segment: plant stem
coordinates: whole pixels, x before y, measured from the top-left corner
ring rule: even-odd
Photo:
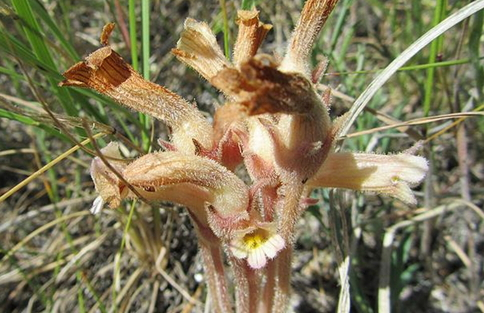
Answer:
[[[222,313],[228,313],[233,312],[232,305],[230,300],[225,277],[224,267],[221,250],[218,244],[208,243],[205,238],[201,238],[200,234],[198,234],[201,255],[202,255],[209,293],[213,303],[213,312]]]
[[[236,301],[236,312],[240,313],[262,312],[258,308],[260,296],[260,277],[254,270],[250,268],[245,260],[238,259],[232,256],[230,258],[234,276],[236,293],[235,295]]]
[[[273,306],[274,302],[275,288],[275,284],[277,272],[277,262],[275,260],[268,262],[266,269],[266,281],[264,287],[262,300],[259,306],[259,312],[270,312]]]
[[[291,278],[291,269],[293,248],[292,245],[281,251],[275,261],[276,271],[275,283],[274,288],[274,297],[272,303],[272,307],[270,312],[275,313],[284,313],[287,311],[287,307],[291,294],[290,282]]]

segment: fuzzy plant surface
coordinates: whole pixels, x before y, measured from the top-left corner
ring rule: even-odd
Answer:
[[[90,88],[113,99],[126,107],[149,115],[164,122],[171,131],[170,141],[158,140],[163,149],[132,159],[122,156],[118,142],[111,142],[91,163],[91,175],[99,195],[92,209],[96,213],[106,204],[112,208],[118,207],[124,199],[139,199],[146,202],[171,201],[186,207],[195,228],[206,274],[206,281],[214,312],[287,312],[290,295],[291,264],[295,240],[295,226],[305,209],[316,201],[309,196],[315,188],[339,188],[372,192],[396,198],[408,204],[415,204],[416,200],[410,188],[422,182],[428,168],[426,158],[414,155],[415,149],[389,155],[370,154],[334,151],[338,135],[347,120],[344,116],[332,121],[328,113],[331,96],[330,91],[319,94],[315,87],[322,73],[319,66],[313,71],[309,56],[321,29],[336,4],[337,0],[309,0],[305,4],[284,55],[280,57],[257,53],[271,25],[260,22],[257,10],[238,11],[238,32],[231,63],[224,55],[208,25],[190,18],[185,21],[184,29],[173,53],[179,60],[192,68],[224,95],[226,103],[216,109],[213,119],[209,120],[191,103],[172,91],[146,80],[117,54],[109,44],[109,36],[114,27],[111,23],[106,26],[101,37],[103,46],[65,72],[62,86]]]

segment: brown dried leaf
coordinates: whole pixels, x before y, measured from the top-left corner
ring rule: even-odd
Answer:
[[[111,34],[115,27],[115,24],[113,23],[109,23],[104,26],[101,34],[100,39],[101,44],[106,46],[109,45],[109,38]]]

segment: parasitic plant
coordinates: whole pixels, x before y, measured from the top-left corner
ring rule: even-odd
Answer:
[[[332,121],[328,115],[330,93],[317,94],[315,86],[321,74],[311,70],[310,53],[319,32],[338,0],[308,0],[305,5],[282,59],[256,52],[271,26],[260,22],[257,11],[238,11],[239,29],[231,63],[226,59],[208,25],[189,18],[185,22],[181,37],[172,53],[224,94],[227,103],[217,108],[212,124],[190,103],[172,91],[145,80],[108,45],[112,24],[104,29],[101,41],[104,45],[64,73],[65,80],[60,85],[90,88],[132,109],[152,116],[166,123],[171,131],[170,142],[159,141],[164,151],[149,153],[134,160],[124,159],[115,142],[102,149],[102,157],[96,157],[91,164],[91,174],[99,196],[93,208],[96,212],[106,203],[112,208],[118,207],[123,199],[140,199],[146,201],[173,201],[187,208],[197,234],[214,312],[286,312],[290,293],[290,276],[296,223],[306,207],[315,201],[309,198],[311,191],[318,187],[341,188],[374,192],[394,197],[408,204],[417,203],[409,187],[419,184],[427,170],[427,160],[409,152],[393,155],[378,155],[335,151],[335,142],[345,120],[344,116]],[[250,178],[249,184],[236,174],[242,165]],[[227,268],[233,272],[233,287],[227,279]],[[229,293],[235,289],[235,297]]]

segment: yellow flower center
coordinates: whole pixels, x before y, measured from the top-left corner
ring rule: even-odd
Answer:
[[[261,229],[257,229],[257,230],[247,234],[243,237],[243,241],[248,249],[256,249],[258,248],[268,240],[269,236],[269,232],[265,230]]]

